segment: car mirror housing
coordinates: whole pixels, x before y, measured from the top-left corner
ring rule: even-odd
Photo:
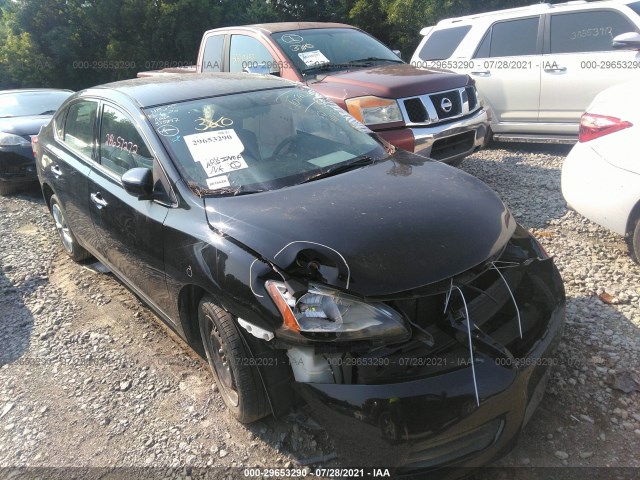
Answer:
[[[612,47],[615,49],[640,50],[640,33],[634,32],[627,32],[614,37],[612,43]]]
[[[125,191],[129,194],[136,197],[140,200],[147,200],[152,199],[153,193],[153,174],[151,169],[138,167],[129,170],[124,173],[121,178]]]

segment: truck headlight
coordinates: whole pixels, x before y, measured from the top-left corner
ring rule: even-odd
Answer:
[[[397,343],[407,340],[411,334],[401,314],[384,303],[366,303],[352,296],[321,286],[311,285],[307,292],[296,298],[289,293],[284,283],[270,280],[265,283],[266,289],[283,317],[283,327],[287,334],[298,334],[309,340],[322,341],[375,341],[387,343]]]
[[[402,115],[396,100],[382,98],[371,96],[365,96],[346,100],[346,105],[350,114],[364,124],[369,125],[382,124],[402,121]]]

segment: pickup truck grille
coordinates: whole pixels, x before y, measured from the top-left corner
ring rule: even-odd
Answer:
[[[475,111],[480,107],[474,86],[469,86],[453,90],[400,99],[399,104],[406,124],[410,126],[429,125],[450,120],[464,116]]]

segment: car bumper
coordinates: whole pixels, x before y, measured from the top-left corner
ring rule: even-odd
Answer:
[[[415,145],[414,149],[415,153],[448,163],[456,162],[484,145],[485,138],[489,130],[489,121],[487,112],[481,108],[478,112],[466,118],[446,124],[429,127],[415,127],[411,129],[414,137]]]
[[[540,268],[546,272],[536,277],[545,282],[553,307],[544,318],[544,328],[541,334],[529,338],[527,344],[533,345],[519,356],[517,365],[505,364],[477,349],[474,353],[479,405],[476,401],[473,371],[466,358],[444,373],[397,383],[373,384],[330,384],[296,383],[295,388],[309,406],[312,417],[325,428],[334,442],[341,466],[392,468],[400,475],[421,478],[439,478],[456,477],[464,473],[461,469],[482,466],[502,456],[512,449],[521,430],[531,417],[542,398],[551,367],[557,360],[553,355],[562,335],[565,312],[564,291],[559,273],[553,265]]]
[[[640,199],[640,175],[615,166],[610,163],[593,149],[588,142],[576,144],[565,160],[562,169],[561,183],[563,196],[571,208],[592,221],[618,234],[625,235],[627,231],[629,216]]]
[[[464,118],[447,123],[424,127],[409,127],[387,130],[376,130],[376,133],[397,147],[446,163],[454,164],[484,145],[489,128],[488,114],[483,108]]]
[[[35,160],[31,146],[2,146],[0,149],[0,181],[13,182],[17,183],[37,181],[37,174]]]

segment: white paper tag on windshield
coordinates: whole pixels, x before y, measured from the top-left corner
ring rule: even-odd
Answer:
[[[329,59],[323,55],[323,53],[319,50],[298,53],[299,58],[308,66],[312,66],[330,63]]]
[[[212,177],[234,171],[244,169],[248,167],[241,154],[245,147],[233,129],[225,129],[216,131],[199,133],[185,136],[184,139],[186,143],[194,161],[200,163],[206,171],[208,177]]]
[[[207,178],[206,181],[208,188],[212,190],[221,189],[221,188],[230,187],[230,183],[227,175],[221,175],[211,178]]]

